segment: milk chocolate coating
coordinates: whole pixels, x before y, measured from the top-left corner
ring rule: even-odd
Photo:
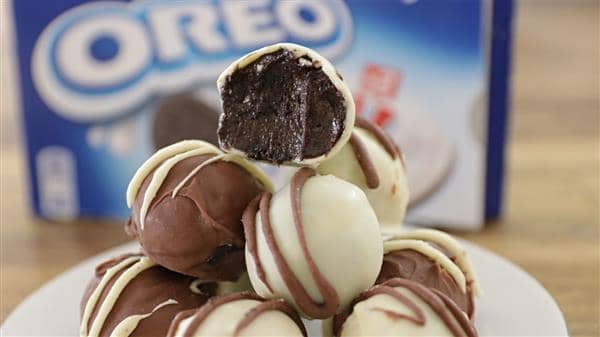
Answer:
[[[218,138],[222,149],[233,148],[243,151],[250,158],[276,163],[280,163],[296,159],[313,158],[326,154],[334,145],[343,133],[346,114],[346,106],[342,95],[323,71],[317,66],[303,66],[296,55],[288,50],[282,49],[264,55],[245,67],[237,70],[228,77],[222,91],[223,113],[218,131]],[[308,63],[313,63],[307,56],[303,56]]]
[[[152,131],[153,142],[155,150],[182,140],[193,139],[200,139],[218,145],[216,132],[218,124],[218,112],[206,104],[189,93],[183,93],[168,97],[160,102],[154,116]]]
[[[262,187],[255,177],[237,164],[220,160],[205,166],[189,180],[173,198],[171,195],[176,186],[196,167],[215,155],[211,154],[191,157],[178,162],[170,171],[150,205],[143,229],[140,224],[139,216],[144,194],[151,180],[153,173],[146,177],[132,206],[133,214],[126,227],[126,232],[137,239],[143,247],[143,251],[153,260],[171,270],[200,278],[207,281],[236,281],[245,269],[243,227],[241,221],[242,214],[248,203],[262,191]]]
[[[446,295],[456,303],[459,308],[472,317],[474,311],[474,307],[472,299],[471,289],[467,285],[467,292],[463,293],[459,286],[449,273],[438,264],[426,256],[416,251],[405,249],[391,252],[385,255],[381,271],[375,284],[379,284],[393,278],[400,278],[414,281],[427,287],[435,289]]]
[[[205,303],[213,295],[216,285],[211,283],[203,285],[200,293],[191,292],[190,285],[196,278],[172,272],[158,265],[154,265],[140,273],[126,285],[111,310],[100,332],[99,337],[108,337],[118,324],[130,316],[150,313],[159,304],[170,299],[177,301],[177,304],[166,305],[153,313],[148,317],[141,320],[135,329],[129,336],[133,337],[158,336],[164,336],[167,332],[172,319],[181,311],[199,307]],[[82,299],[81,308],[81,315],[83,315],[84,309],[91,295],[98,285],[108,269],[122,261],[126,258],[134,255],[124,255],[108,261],[96,267],[95,275],[88,286]],[[90,318],[88,326],[93,322],[101,305],[117,279],[127,268],[114,275],[102,292]]]

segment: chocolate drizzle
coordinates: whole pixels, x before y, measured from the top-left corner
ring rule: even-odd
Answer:
[[[350,309],[334,317],[332,327],[334,336],[340,337],[342,332],[344,323],[351,314],[355,305],[373,296],[380,294],[386,294],[398,300],[405,305],[414,313],[416,317],[409,316],[383,309],[381,310],[377,308],[374,310],[383,312],[392,319],[406,319],[421,326],[426,325],[426,318],[422,310],[412,301],[395,290],[394,287],[401,287],[407,289],[428,304],[431,309],[440,317],[447,327],[455,337],[477,337],[477,333],[465,314],[446,296],[437,290],[427,288],[415,282],[399,278],[395,278],[373,287],[364,292],[355,299],[351,304]]]
[[[264,302],[259,305],[248,312],[245,316],[237,325],[234,331],[234,336],[239,336],[240,332],[245,328],[250,325],[253,321],[263,313],[269,311],[279,311],[285,314],[294,321],[301,331],[303,336],[307,337],[307,333],[303,323],[298,315],[298,313],[283,300],[279,299],[280,300],[273,300]]]
[[[382,145],[388,153],[393,159],[399,158],[404,164],[400,149],[396,143],[379,127],[371,122],[364,118],[357,117],[355,121],[355,127],[358,127],[364,129],[372,134]]]
[[[301,202],[302,188],[305,182],[317,173],[312,169],[302,168],[295,173],[290,184],[290,196],[295,228],[302,251],[312,276],[323,298],[323,303],[316,303],[310,296],[285,259],[277,243],[269,217],[270,202],[272,195],[266,192],[262,194],[259,204],[256,199],[246,209],[243,220],[246,236],[249,240],[248,250],[255,261],[259,279],[269,288],[271,288],[265,276],[262,264],[256,250],[256,236],[255,217],[251,214],[256,214],[258,205],[261,218],[262,227],[266,242],[275,262],[278,271],[296,304],[302,311],[312,318],[325,319],[335,314],[340,304],[339,298],[335,289],[326,279],[318,268],[309,251],[304,234],[304,228],[301,217]]]
[[[256,239],[256,214],[259,207],[259,204],[263,198],[262,193],[252,200],[245,210],[242,217],[242,222],[244,226],[244,230],[246,241],[246,248],[254,260],[256,269],[257,275],[260,280],[266,287],[270,293],[274,293],[272,287],[268,281],[262,264],[258,255]]]
[[[355,156],[362,170],[365,177],[368,188],[373,189],[377,188],[380,183],[378,174],[374,164],[363,142],[357,135],[353,133],[350,139],[350,143],[354,151]]]
[[[302,189],[306,181],[311,177],[316,175],[315,170],[308,168],[301,168],[292,178],[290,188],[292,209],[295,227],[302,250],[314,280],[324,300],[324,304],[317,304],[311,301],[312,305],[308,308],[301,307],[306,313],[315,318],[326,318],[334,314],[337,310],[340,304],[339,298],[337,292],[320,271],[310,254],[304,233],[304,228],[301,215],[301,203]],[[300,307],[300,303],[294,298]]]
[[[455,302],[446,295],[440,291],[436,289],[430,289],[443,301],[445,305],[452,313],[456,319],[468,336],[477,336],[477,333],[473,326],[467,317],[465,317],[464,312],[457,306]]]
[[[472,317],[474,310],[472,288],[467,282],[467,291],[463,292],[457,282],[444,267],[436,262],[430,257],[421,252],[410,249],[398,249],[385,254],[383,260],[383,264],[377,279],[376,284],[382,283],[388,279],[397,278],[401,278],[417,282],[427,287],[438,290],[450,297],[469,317]],[[443,253],[452,260],[452,255],[448,251],[433,243],[426,242]]]
[[[183,337],[193,337],[195,333],[210,314],[220,306],[232,302],[240,300],[253,300],[263,302],[246,313],[242,321],[239,321],[234,330],[233,336],[238,336],[242,330],[248,326],[258,317],[263,313],[270,311],[279,311],[285,314],[294,321],[305,337],[308,335],[298,314],[286,303],[282,300],[275,300],[267,301],[261,297],[253,293],[247,292],[238,293],[211,299],[199,309],[190,310],[179,313],[174,319],[166,336],[169,337],[175,337],[179,326],[182,321],[193,316],[191,322],[183,333]]]

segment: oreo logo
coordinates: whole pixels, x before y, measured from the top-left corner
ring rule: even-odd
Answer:
[[[34,83],[40,95],[55,112],[64,118],[78,122],[91,122],[115,118],[138,108],[154,96],[177,91],[214,80],[222,70],[235,59],[256,48],[281,41],[287,41],[305,45],[318,51],[328,58],[333,58],[341,54],[352,41],[352,22],[349,10],[342,0],[307,0],[285,1],[261,0],[225,0],[217,1],[187,0],[174,2],[153,0],[128,3],[104,2],[85,4],[63,13],[48,25],[37,41],[31,65]]]

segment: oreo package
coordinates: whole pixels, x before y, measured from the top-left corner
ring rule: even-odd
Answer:
[[[138,166],[157,149],[182,139],[203,139],[215,143],[220,105],[215,82],[220,72],[235,59],[259,47],[283,41],[306,45],[332,61],[352,90],[358,113],[386,129],[405,153],[411,193],[407,222],[460,229],[478,229],[489,219],[501,215],[503,152],[507,110],[512,1],[457,0],[399,0],[377,1],[351,0],[306,0],[286,1],[264,0],[181,0],[99,1],[65,0],[44,1],[22,0],[12,2],[14,30],[22,112],[25,129],[32,207],[36,215],[50,219],[103,218],[124,219],[130,214],[124,200],[126,187]],[[289,173],[284,169],[266,168],[275,181],[283,182]]]

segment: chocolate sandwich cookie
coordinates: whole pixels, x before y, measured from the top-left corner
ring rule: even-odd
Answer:
[[[117,336],[121,337],[150,336],[163,336],[167,333],[171,321],[180,311],[187,310],[203,305],[214,293],[216,289],[216,284],[200,282],[196,278],[175,273],[158,265],[147,257],[140,254],[131,254],[118,257],[103,263],[96,268],[95,275],[82,298],[80,336]]]
[[[292,177],[291,182],[275,194],[264,193],[252,201],[244,213],[243,220],[246,239],[246,259],[249,276],[256,292],[266,298],[283,298],[292,304],[306,317],[321,319],[330,317],[347,306],[354,297],[374,283],[380,268],[383,254],[377,218],[363,192],[357,187],[333,176],[319,176],[312,168],[302,168]]]
[[[204,102],[197,98],[191,93],[182,93],[170,96],[161,100],[158,104],[154,116],[152,124],[152,141],[156,150],[183,140],[192,139],[203,140],[216,145],[218,144],[217,139],[218,112]]]
[[[397,278],[391,279],[380,285],[375,286],[364,292],[353,301],[349,309],[328,321],[324,325],[324,335],[340,337],[351,336],[361,337],[372,336],[437,336],[460,337],[478,337],[477,331],[464,313],[456,305],[452,300],[442,293],[434,289],[428,288],[412,281]]]
[[[339,178],[354,184],[362,189],[375,211],[383,231],[397,230],[402,224],[409,199],[409,191],[403,154],[400,149],[386,133],[376,125],[363,118],[357,118],[354,130],[348,143],[342,148],[340,152],[321,163],[316,170],[321,174],[332,174]]]
[[[350,137],[355,117],[354,103],[349,89],[330,62],[312,50],[295,44],[281,43],[259,49],[244,56],[233,63],[219,76],[217,83],[221,97],[223,109],[219,122],[218,135],[219,144],[224,151],[242,154],[253,159],[277,164],[288,163],[313,166],[324,159],[337,153]]]
[[[389,279],[398,277],[414,281],[443,293],[455,302],[469,317],[473,317],[474,311],[474,298],[480,293],[479,284],[474,269],[470,260],[464,249],[459,242],[446,233],[430,229],[420,229],[395,235],[384,242],[384,256],[382,268],[376,283],[382,283]]]
[[[213,298],[204,305],[198,309],[185,311],[177,315],[170,327],[167,337],[198,337],[227,336],[273,336],[308,337],[305,328],[297,312],[283,300],[266,300],[253,293],[238,293],[231,295]]]
[[[241,157],[224,153],[212,145],[202,141],[182,141],[159,150],[140,167],[130,182],[127,192],[127,202],[133,213],[126,227],[127,233],[139,241],[145,253],[156,262],[171,270],[200,278],[207,281],[236,281],[244,270],[244,238],[241,217],[246,205],[262,192],[272,190],[270,181],[260,169]]]

